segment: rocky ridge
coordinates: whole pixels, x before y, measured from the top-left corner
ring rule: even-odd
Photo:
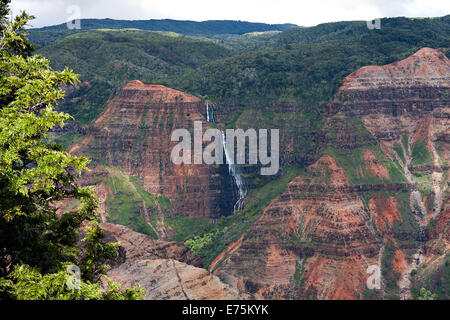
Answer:
[[[133,231],[126,227],[106,223],[102,223],[100,227],[106,231],[108,242],[119,242],[119,259],[111,264],[112,268],[108,272],[107,276],[111,279],[120,283],[126,288],[138,285],[147,292],[145,299],[150,300],[220,300],[224,299],[231,300],[246,298],[236,289],[221,282],[219,278],[211,274],[206,270],[201,268],[201,262],[199,258],[190,252],[190,250],[181,243],[157,241]]]

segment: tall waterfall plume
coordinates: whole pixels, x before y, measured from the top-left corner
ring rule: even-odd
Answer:
[[[221,131],[222,135],[222,140],[221,142],[223,146],[226,162],[228,166],[229,173],[236,187],[238,194],[237,193],[238,199],[233,208],[234,212],[235,213],[243,209],[244,201],[248,194],[248,190],[247,185],[243,177],[241,176],[239,167],[235,164],[232,158],[228,149],[225,135],[224,131]],[[206,118],[209,123],[215,123],[216,119],[213,107],[206,101]]]

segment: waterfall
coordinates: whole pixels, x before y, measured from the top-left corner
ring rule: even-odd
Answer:
[[[207,122],[211,123],[215,123],[216,121],[215,114],[213,109],[211,105],[207,102],[206,103],[206,110]]]
[[[229,153],[225,136],[224,132],[222,130],[222,140],[226,161],[228,165],[229,170],[229,174],[233,179],[235,183],[238,190],[238,199],[234,206],[234,212],[242,210],[244,203],[246,197],[248,192],[247,186],[244,180],[240,174],[239,169],[234,163],[234,159],[232,159]]]
[[[234,161],[231,157],[228,148],[227,150],[227,145],[224,131],[221,131],[222,135],[222,140],[221,142],[223,146],[226,161],[229,170],[229,174],[233,181],[236,186],[238,193],[238,199],[233,208],[234,213],[243,209],[244,201],[247,196],[248,192],[247,185],[240,173],[239,167],[235,165]],[[206,101],[206,118],[209,123],[215,123],[216,119],[213,107]]]

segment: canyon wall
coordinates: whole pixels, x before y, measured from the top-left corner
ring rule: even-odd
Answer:
[[[322,157],[291,182],[286,191],[266,208],[261,216],[237,242],[233,243],[210,265],[210,269],[227,283],[234,284],[262,298],[299,299],[357,299],[364,298],[411,299],[411,271],[430,261],[442,262],[449,251],[448,230],[448,153],[450,62],[441,50],[424,48],[406,59],[389,65],[364,67],[346,77],[333,102],[322,132],[323,142]],[[377,290],[368,290],[366,283],[372,272],[370,266],[381,269],[381,287]]]
[[[112,187],[103,185],[111,171],[120,171],[121,178],[132,181],[136,188],[141,188],[155,197],[167,199],[170,204],[162,208],[156,204],[157,209],[144,206],[136,214],[148,217],[155,210],[169,217],[208,218],[215,218],[232,213],[232,185],[227,173],[227,166],[187,165],[174,165],[170,158],[171,150],[179,142],[171,142],[171,134],[176,129],[188,129],[193,136],[193,121],[202,121],[204,131],[209,127],[205,119],[205,105],[200,99],[182,92],[159,85],[150,85],[137,81],[131,81],[122,88],[114,98],[109,101],[107,109],[95,122],[86,138],[71,148],[70,152],[88,156],[93,161],[91,166],[99,175],[104,174],[103,178],[98,181],[97,190],[104,202],[116,193]],[[159,236],[170,237],[162,232],[157,232]],[[92,183],[88,178],[84,183]]]
[[[285,191],[265,208],[261,215],[239,239],[231,243],[208,267],[212,274],[198,267],[198,261],[175,245],[152,243],[151,255],[132,245],[126,250],[137,253],[113,268],[109,275],[128,285],[140,283],[152,292],[148,299],[196,299],[254,297],[264,299],[410,299],[415,286],[441,268],[449,252],[449,198],[448,194],[450,61],[440,50],[424,48],[406,59],[389,65],[364,67],[347,76],[322,120],[305,117],[295,104],[274,105],[268,109],[248,108],[230,125],[244,128],[262,118],[260,112],[273,112],[272,123],[258,123],[268,128],[275,123],[285,131],[280,142],[282,164],[309,164],[288,185]],[[112,217],[111,212],[117,211],[112,222],[121,223],[119,218],[126,214],[143,217],[148,228],[160,239],[171,239],[176,233],[166,221],[173,218],[215,219],[232,211],[232,187],[225,166],[188,165],[174,166],[170,160],[170,152],[175,143],[169,142],[173,129],[186,128],[192,132],[193,120],[202,121],[206,130],[205,105],[197,98],[169,88],[131,81],[109,103],[106,111],[95,123],[88,136],[70,150],[88,156],[93,160],[93,170],[85,176],[85,184],[95,184],[102,203],[104,222]],[[369,290],[366,283],[375,270],[380,270],[381,281],[379,289]],[[251,180],[256,167],[243,167],[251,188],[258,188],[258,179]],[[115,231],[125,244],[128,235]],[[128,204],[134,201],[137,209],[133,213]],[[410,276],[413,269],[418,269],[416,279]],[[318,131],[304,134],[305,128]],[[171,255],[174,250],[180,258],[176,259]],[[306,154],[299,156],[299,150],[304,150]],[[211,289],[202,292],[203,285]],[[309,147],[302,148],[306,140]]]

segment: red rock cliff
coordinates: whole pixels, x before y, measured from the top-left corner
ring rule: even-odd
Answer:
[[[138,177],[141,185],[145,190],[157,196],[163,196],[171,201],[170,216],[185,216],[193,218],[216,217],[221,214],[220,202],[223,197],[224,188],[216,167],[204,165],[175,165],[171,162],[170,155],[172,148],[178,143],[170,141],[173,130],[185,128],[192,131],[194,121],[203,121],[204,131],[208,128],[204,116],[205,108],[201,100],[191,95],[160,85],[145,84],[139,81],[131,81],[122,88],[114,98],[109,101],[107,109],[95,122],[89,136],[70,150],[89,157],[92,161],[94,166],[100,165],[118,168],[125,176]]]
[[[410,298],[409,272],[419,264],[449,253],[448,232],[448,143],[449,117],[450,62],[440,50],[425,48],[406,59],[386,66],[370,66],[359,69],[347,77],[330,107],[331,112],[324,129],[324,156],[288,185],[287,190],[264,210],[263,214],[237,242],[230,245],[211,266],[211,270],[228,283],[239,283],[249,291],[263,298],[301,299],[306,298],[331,299],[357,299],[365,298],[368,265],[376,265],[382,269],[382,290],[377,293],[379,298]],[[429,242],[417,229],[426,227],[434,218],[437,222]],[[436,241],[444,250],[436,253]]]

